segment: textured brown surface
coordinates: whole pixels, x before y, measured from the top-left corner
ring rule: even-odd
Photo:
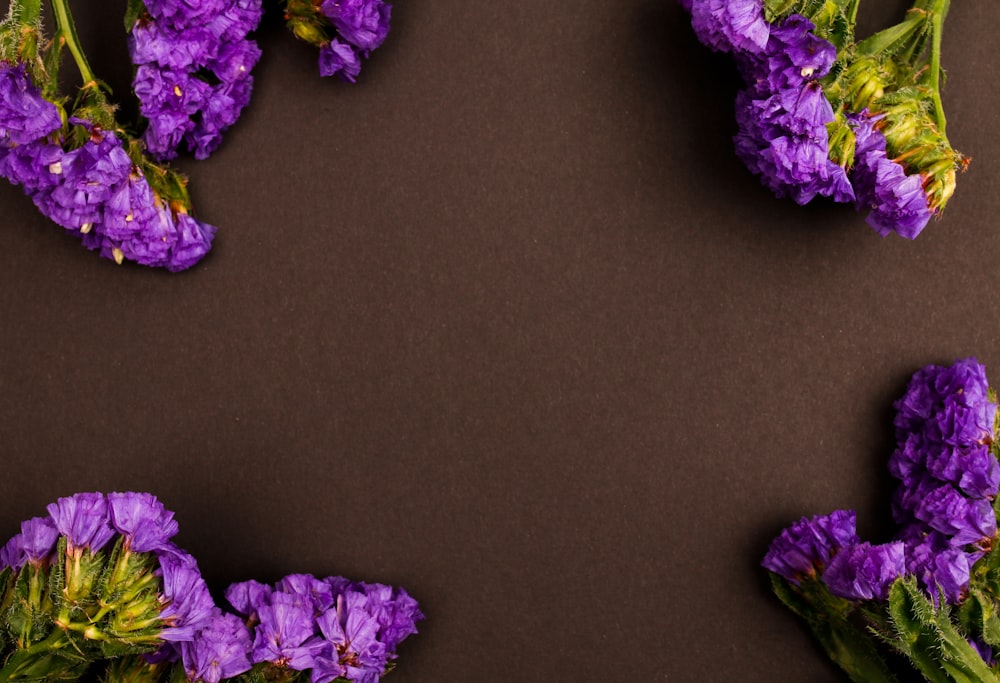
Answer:
[[[1000,255],[995,9],[990,2],[955,2],[944,42],[951,141],[974,160],[945,216],[914,242],[879,238],[849,208],[774,200],[731,154],[735,74],[728,61],[698,46],[673,0],[580,0],[576,2],[415,0],[396,4],[394,31],[353,87],[317,78],[313,54],[271,22],[251,107],[211,161],[182,160],[201,217],[220,226],[216,250],[191,273],[173,275],[103,262],[41,218],[15,187],[0,186],[5,248],[0,254],[0,436],[7,472],[0,483],[0,537],[52,499],[79,490],[145,489],[157,493],[181,520],[180,542],[197,555],[210,583],[304,571],[403,584],[424,604],[429,620],[402,648],[394,683],[602,681],[840,681],[793,618],[770,596],[757,563],[772,535],[799,516],[853,506],[867,538],[886,533],[891,403],[916,367],[976,354],[1000,384],[997,262]],[[83,22],[84,39],[119,93],[128,85],[116,3],[100,11],[112,19]],[[905,3],[867,0],[866,26],[879,25],[901,11]]]

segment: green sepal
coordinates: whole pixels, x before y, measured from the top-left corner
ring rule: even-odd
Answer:
[[[48,583],[44,568],[35,566],[27,562],[20,570],[13,588],[10,607],[6,613],[5,623],[15,647],[24,648],[44,639],[52,631],[53,613]]]
[[[829,657],[856,683],[888,683],[897,681],[878,651],[874,635],[849,619],[855,608],[852,603],[832,595],[821,581],[814,579],[804,579],[798,587],[778,575],[771,572],[770,577],[773,590],[782,602],[807,622],[812,632]]]
[[[977,587],[970,587],[969,595],[965,600],[955,611],[958,622],[965,632],[972,635],[977,635],[987,644],[996,649],[1000,649],[1000,617],[997,613],[997,604]]]
[[[889,593],[889,612],[895,632],[887,640],[897,651],[906,656],[930,683],[982,683],[998,679],[951,621],[950,611],[942,595],[940,599],[941,607],[937,609],[917,585],[916,577],[910,577],[894,581]]]
[[[127,0],[127,5],[124,17],[124,26],[126,33],[131,32],[139,18],[148,12],[143,0]]]

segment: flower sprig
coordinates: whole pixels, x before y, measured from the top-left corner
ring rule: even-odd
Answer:
[[[49,36],[43,31],[42,0],[12,0],[7,18],[0,25],[0,176],[23,188],[42,213],[106,258],[179,271],[191,267],[209,252],[217,228],[194,218],[186,178],[165,165],[184,147],[200,160],[206,158],[220,146],[224,132],[234,125],[249,102],[253,85],[252,71],[262,53],[251,37],[263,15],[261,0],[129,0],[124,22],[134,69],[133,91],[139,102],[140,121],[120,122],[108,89],[93,72],[77,35],[68,0],[49,0],[48,7],[55,26]],[[322,3],[285,0],[291,29],[320,48],[320,72],[353,82],[360,72],[361,61],[383,42],[389,30],[390,6],[381,0],[332,0]],[[60,91],[60,63],[68,51],[83,80],[73,97]]]
[[[94,675],[109,683],[191,683],[330,682],[375,683],[394,666],[397,645],[416,630],[416,623],[423,618],[416,601],[401,588],[357,582],[338,577],[319,579],[307,574],[291,574],[272,586],[250,580],[230,585],[225,596],[236,613],[223,611],[214,601],[194,558],[171,540],[179,529],[173,515],[151,493],[78,493],[47,506],[48,515],[24,521],[19,533],[0,549],[0,682],[93,680]]]
[[[969,160],[952,148],[945,134],[946,123],[941,97],[941,38],[950,0],[916,0],[900,23],[859,40],[854,35],[860,0],[681,0],[692,14],[692,25],[700,40],[712,49],[733,53],[747,86],[737,97],[736,116],[739,131],[735,138],[737,156],[777,195],[804,204],[821,195],[839,202],[853,202],[859,210],[868,212],[867,221],[883,237],[892,232],[911,239],[921,232],[932,216],[939,215],[955,191],[957,172],[966,169]]]
[[[900,482],[892,501],[892,516],[898,527],[893,540],[879,544],[863,543],[856,533],[856,514],[848,509],[800,520],[775,538],[761,564],[770,572],[773,589],[787,606],[804,618],[830,657],[855,681],[895,681],[895,674],[922,674],[928,681],[1000,681],[1000,554],[998,548],[997,512],[1000,475],[997,398],[987,384],[984,367],[970,357],[947,367],[930,365],[914,375],[904,396],[895,403],[896,448],[889,461],[889,472]],[[889,662],[899,663],[906,671],[896,670]]]

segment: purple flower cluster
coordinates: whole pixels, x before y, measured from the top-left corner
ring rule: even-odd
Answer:
[[[818,79],[826,75],[837,57],[833,45],[812,34],[813,24],[801,16],[793,15],[777,26],[773,26],[763,48],[755,52],[746,51],[739,53],[741,68],[749,86],[737,96],[736,115],[739,131],[735,137],[736,154],[779,197],[790,197],[799,204],[805,204],[817,195],[828,196],[839,202],[854,201],[854,192],[844,169],[829,158],[827,124],[835,120],[834,112]]]
[[[911,380],[904,396],[895,403],[897,447],[890,460],[889,471],[901,482],[893,501],[893,516],[903,528],[899,536],[908,547],[908,572],[916,575],[926,590],[934,597],[940,586],[949,602],[958,602],[968,585],[970,568],[991,544],[997,533],[997,523],[991,502],[1000,487],[1000,465],[992,452],[997,405],[990,400],[984,367],[971,357],[946,367],[930,365],[917,372]]]
[[[0,569],[8,567],[17,572],[28,563],[37,569],[49,566],[55,559],[59,537],[65,538],[67,556],[79,558],[86,554],[92,557],[120,538],[124,551],[154,553],[159,565],[157,572],[161,579],[160,610],[161,630],[159,636],[163,641],[174,642],[190,640],[212,615],[214,602],[193,558],[170,540],[178,529],[172,514],[151,494],[130,492],[102,494],[94,492],[77,494],[61,498],[47,506],[48,516],[29,519],[22,524],[20,533],[11,538],[0,552]]]
[[[928,206],[928,198],[923,187],[923,180],[920,174],[907,175],[902,165],[889,158],[886,151],[886,139],[877,127],[878,117],[869,116],[867,110],[848,118],[856,136],[856,144],[854,164],[851,171],[851,179],[854,185],[858,210],[870,209],[867,221],[883,238],[894,231],[904,237],[914,239],[929,222],[932,214]]]
[[[319,579],[307,574],[291,574],[272,586],[252,581],[231,584],[225,596],[238,614],[225,614],[214,602],[192,556],[172,543],[179,528],[172,514],[150,493],[81,493],[61,498],[47,507],[48,515],[24,521],[19,532],[0,549],[0,571],[10,568],[0,592],[16,590],[26,572],[76,604],[87,611],[82,622],[61,627],[95,632],[98,639],[114,639],[117,645],[136,645],[145,654],[125,667],[172,666],[171,681],[181,674],[194,683],[215,683],[236,677],[257,665],[266,677],[290,681],[296,671],[314,683],[346,680],[361,683],[376,683],[391,666],[399,643],[416,630],[416,623],[424,618],[416,601],[401,588],[350,581],[339,577]],[[50,570],[63,552],[66,558],[59,574]],[[140,640],[129,641],[130,632]]]
[[[804,579],[820,576],[832,594],[854,600],[885,599],[892,582],[903,575],[913,576],[935,602],[941,593],[949,603],[961,602],[968,588],[971,568],[995,543],[998,528],[991,502],[1000,488],[1000,465],[992,451],[998,406],[991,400],[983,366],[970,357],[947,367],[929,365],[914,375],[904,396],[895,403],[897,446],[889,462],[890,473],[902,482],[893,499],[893,516],[901,528],[894,541],[880,545],[861,543],[855,533],[855,513],[839,510],[829,515],[800,520],[775,538],[761,565],[797,585]]]
[[[813,577],[822,572],[833,556],[841,549],[859,543],[856,531],[856,515],[853,511],[839,510],[828,515],[816,516],[810,519],[804,517],[796,523],[782,531],[774,540],[762,562],[763,567],[797,584],[804,578]]]
[[[912,239],[923,229],[932,214],[921,174],[907,175],[903,166],[887,156],[885,139],[877,127],[878,117],[869,116],[867,112],[846,115],[847,124],[857,137],[852,166],[850,151],[835,162],[827,125],[839,120],[820,80],[829,73],[837,58],[836,46],[815,34],[815,26],[805,17],[793,14],[770,25],[764,18],[764,0],[680,0],[691,13],[693,28],[700,41],[714,50],[733,53],[748,86],[737,95],[736,108],[738,131],[734,139],[737,156],[777,197],[789,197],[802,205],[821,195],[839,202],[854,202],[859,210],[869,210],[868,223],[884,237],[891,232]]]
[[[206,158],[220,145],[223,132],[235,123],[250,99],[253,83],[251,72],[261,55],[260,48],[246,36],[257,27],[262,15],[261,0],[206,0],[199,2],[184,0],[145,0],[146,11],[132,28],[129,40],[131,59],[137,67],[133,88],[140,101],[140,111],[149,123],[143,137],[150,154],[163,161],[175,157],[183,141],[199,160]]]
[[[325,18],[331,23],[338,35],[320,48],[319,67],[321,76],[337,75],[345,81],[354,82],[361,70],[361,57],[368,58],[370,53],[381,45],[389,33],[390,25],[391,6],[382,0],[323,0],[320,9]]]
[[[225,591],[229,603],[254,626],[253,640],[248,652],[251,663],[268,663],[283,668],[299,671],[310,671],[310,683],[325,683],[340,678],[359,683],[376,683],[394,658],[397,645],[407,636],[416,632],[416,622],[423,618],[416,601],[403,590],[384,585],[354,582],[338,577],[319,579],[307,574],[288,575],[272,587],[252,580],[234,584]]]
[[[834,595],[854,600],[871,599],[884,599],[892,582],[904,573],[903,545],[899,543],[876,545],[861,542],[856,533],[856,514],[852,511],[838,510],[829,514],[802,519],[782,532],[772,543],[762,562],[762,566],[797,585],[803,580],[820,577]]]
[[[173,271],[184,270],[202,258],[210,249],[215,227],[194,220],[185,210],[169,206],[156,195],[138,166],[134,164],[119,137],[112,132],[97,129],[86,121],[71,119],[71,125],[84,129],[87,139],[81,146],[71,147],[62,134],[63,122],[56,106],[44,98],[28,77],[24,65],[0,63],[0,176],[23,188],[43,214],[82,240],[85,246],[119,262],[126,258],[147,266],[164,267]]]

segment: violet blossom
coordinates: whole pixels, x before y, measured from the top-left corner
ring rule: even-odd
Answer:
[[[932,213],[928,206],[928,199],[923,187],[922,177],[916,173],[908,175],[904,167],[888,157],[885,138],[877,127],[878,117],[869,116],[866,110],[850,118],[856,137],[854,165],[851,171],[851,179],[854,185],[858,210],[869,209],[867,223],[884,237],[893,232],[909,239],[915,238],[929,222]]]
[[[854,545],[860,541],[856,533],[856,513],[848,510],[837,510],[827,515],[817,515],[810,519],[804,517],[783,531],[772,542],[761,564],[767,569],[797,584],[805,577],[813,577],[826,566],[832,557],[842,548]]]
[[[129,36],[130,55],[137,68],[133,88],[140,101],[140,113],[149,121],[144,139],[151,154],[162,161],[175,157],[183,141],[199,160],[206,158],[219,146],[224,132],[235,123],[250,99],[253,82],[251,72],[260,57],[260,49],[246,36],[257,27],[262,15],[261,0],[215,0],[199,3],[170,0],[146,0],[147,14],[138,19]]]
[[[822,579],[832,594],[852,600],[886,600],[891,583],[905,574],[906,569],[904,544],[898,541],[880,545],[872,545],[866,542],[857,544],[843,549],[833,557],[822,575]]]
[[[180,644],[181,658],[188,680],[197,683],[218,683],[222,680],[234,677],[249,670],[252,666],[248,654],[251,645],[249,631],[238,616],[216,610],[206,625],[195,634],[192,640]]]

